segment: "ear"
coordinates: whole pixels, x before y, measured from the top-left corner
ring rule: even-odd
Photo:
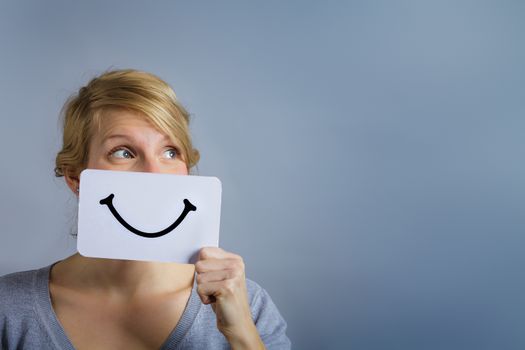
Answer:
[[[80,181],[79,176],[79,172],[73,170],[73,169],[69,168],[64,170],[64,175],[65,179],[68,186],[75,195],[78,196],[79,192]]]

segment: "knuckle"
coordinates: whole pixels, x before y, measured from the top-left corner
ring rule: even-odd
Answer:
[[[199,295],[200,298],[203,304],[208,304],[209,299],[208,296],[204,295]]]
[[[224,282],[223,289],[226,294],[232,294],[235,292],[236,288],[236,286],[233,280],[228,280]]]
[[[228,269],[223,272],[223,280],[226,281],[235,278],[235,271],[230,269]]]
[[[205,259],[209,258],[210,255],[209,248],[207,247],[203,248],[202,248],[199,253],[199,259]]]
[[[245,265],[244,267],[244,263],[242,259],[233,259],[231,263],[231,267],[236,270],[240,270],[244,271]]]
[[[241,260],[241,261],[243,260],[242,256],[239,255],[234,253],[230,253],[232,254],[232,258],[236,260]]]
[[[233,271],[232,272],[232,277],[230,278],[240,278],[244,276],[244,270],[238,269]]]
[[[204,267],[203,265],[204,265],[202,261],[197,261],[195,264],[195,268],[198,273],[203,271]]]
[[[197,288],[197,293],[200,295],[198,296],[203,296],[204,294],[204,289],[202,285],[198,285]]]

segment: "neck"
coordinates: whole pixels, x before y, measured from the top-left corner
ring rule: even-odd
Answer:
[[[194,265],[186,264],[152,262],[91,258],[83,257],[78,253],[58,263],[53,267],[51,275],[52,281],[57,284],[85,290],[103,291],[131,297],[139,295],[176,292],[192,286],[194,274]]]

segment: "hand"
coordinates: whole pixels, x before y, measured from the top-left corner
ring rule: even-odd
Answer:
[[[233,348],[264,348],[252,318],[247,294],[244,263],[242,257],[225,251],[220,248],[209,247],[201,249],[195,266],[197,275],[197,291],[204,304],[211,304],[217,318],[217,326],[219,330],[228,340]]]

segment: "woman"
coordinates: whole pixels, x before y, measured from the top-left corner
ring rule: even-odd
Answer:
[[[201,249],[195,265],[89,258],[76,254],[45,268],[8,275],[0,278],[0,325],[2,349],[221,349],[289,349],[290,343],[285,333],[286,325],[267,293],[255,283],[245,278],[244,265],[241,257],[218,248]],[[65,104],[63,146],[57,156],[55,174],[64,177],[69,188],[78,196],[80,173],[84,168],[165,173],[187,175],[199,158],[198,152],[193,149],[188,129],[188,114],[177,100],[173,91],[164,81],[150,74],[132,70],[121,70],[106,73],[94,79]]]

